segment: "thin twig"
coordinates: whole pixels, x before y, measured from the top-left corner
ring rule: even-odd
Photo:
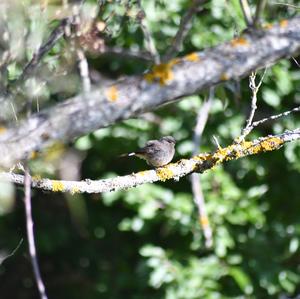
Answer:
[[[147,51],[141,51],[132,49],[128,49],[115,46],[114,47],[110,47],[105,45],[105,46],[102,52],[99,53],[102,54],[117,55],[118,57],[122,57],[138,59],[147,61],[148,62],[153,62],[153,57],[151,53]]]
[[[25,194],[24,198],[26,215],[26,221],[27,235],[29,247],[29,251],[32,265],[34,274],[40,296],[41,299],[47,299],[47,294],[46,296],[45,288],[41,275],[37,259],[36,249],[34,237],[32,212],[31,203],[31,177],[29,173],[29,169],[27,165],[25,165],[24,184],[24,188]]]
[[[300,110],[300,106],[298,106],[288,111],[275,115],[268,117],[265,118],[252,123],[251,127],[251,131],[256,127],[267,121],[274,120],[275,120],[279,118],[287,116],[292,113],[295,112],[299,112]]]
[[[83,95],[86,95],[91,89],[91,83],[89,73],[89,69],[87,60],[85,55],[82,49],[77,49],[76,53],[79,61],[78,66],[79,66],[79,70],[82,82],[83,91]]]
[[[254,18],[253,25],[256,29],[257,28],[260,26],[261,22],[261,17],[266,5],[267,1],[268,0],[259,0],[259,1],[256,7],[255,17]]]
[[[297,66],[300,68],[300,65],[297,60],[293,57],[291,57]]]
[[[274,5],[279,5],[286,6],[297,9],[300,9],[300,6],[292,5],[293,4],[283,3],[278,2],[276,3],[271,4]]]
[[[14,118],[16,123],[18,123],[18,118],[14,105],[13,101],[11,97],[9,97],[9,101],[12,111]]]
[[[242,140],[249,134],[252,129],[250,129],[252,124],[253,120],[257,107],[257,94],[265,76],[267,69],[268,68],[266,68],[258,84],[256,86],[256,81],[255,83],[256,77],[256,72],[252,72],[250,76],[249,77],[249,88],[251,89],[252,93],[251,104],[251,108],[248,119],[246,121],[246,125],[244,129],[243,129],[240,137],[238,138],[241,140]]]
[[[218,150],[220,150],[222,148],[216,136],[214,135],[212,135],[212,138]]]
[[[194,146],[193,155],[195,155],[198,153],[198,149],[201,143],[202,134],[205,128],[212,102],[214,91],[210,91],[210,94],[208,100],[204,102],[204,103],[198,113],[197,118],[196,126],[195,126],[193,142]],[[213,88],[210,89],[213,90]]]
[[[13,251],[7,255],[3,257],[0,257],[0,265],[7,259],[13,256],[17,251],[20,247],[23,242],[23,238],[22,237],[14,250],[13,248]]]
[[[171,46],[167,49],[166,53],[163,58],[162,61],[167,61],[174,57],[179,52],[182,45],[183,41],[187,35],[192,25],[192,21],[195,14],[201,9],[203,8],[199,6],[207,1],[208,0],[194,0],[191,6],[186,12],[181,19],[179,26],[179,28],[172,42]]]
[[[145,12],[142,7],[141,2],[142,1],[138,0],[137,3],[138,6],[140,10],[137,17],[144,35],[145,39],[146,48],[151,54],[156,65],[160,63],[160,57],[155,45],[155,43],[153,39],[150,31],[146,23],[146,16]]]
[[[253,19],[251,13],[250,7],[249,5],[248,0],[240,0],[240,4],[244,17],[247,27],[251,27],[253,23]]]
[[[199,175],[194,172],[191,176],[191,180],[194,199],[195,204],[197,205],[199,216],[199,221],[202,227],[205,239],[205,245],[207,248],[211,248],[213,244],[212,234],[212,230],[210,226],[208,217],[206,209],[205,201],[202,189],[201,182]],[[214,88],[211,87],[208,100],[204,103],[198,113],[197,117],[197,121],[194,132],[194,136],[193,141],[194,145],[193,156],[197,155],[199,147],[201,142],[202,136],[205,126],[207,122],[208,116],[212,103],[214,92]]]

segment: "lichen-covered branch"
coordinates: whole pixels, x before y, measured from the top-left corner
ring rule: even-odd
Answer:
[[[224,148],[221,148],[212,153],[203,153],[195,156],[190,159],[182,159],[175,163],[171,163],[163,167],[153,170],[149,170],[113,178],[98,180],[69,181],[32,178],[32,187],[53,192],[69,192],[73,194],[78,193],[98,193],[115,191],[119,190],[123,190],[147,183],[170,180],[171,179],[178,180],[183,177],[194,172],[201,173],[227,161],[234,160],[251,155],[259,154],[265,152],[276,150],[283,146],[285,143],[300,139],[300,128],[290,131],[286,131],[280,135],[263,137],[252,141],[243,141],[240,143],[234,143]],[[7,180],[14,183],[24,185],[24,176],[12,173],[0,173],[0,180]]]
[[[109,86],[95,88],[84,96],[79,95],[53,107],[31,116],[29,119],[19,122],[17,126],[9,129],[0,135],[0,153],[1,157],[0,166],[11,167],[14,163],[33,151],[42,149],[55,141],[66,142],[97,129],[108,126],[118,121],[134,117],[144,112],[153,110],[159,106],[179,99],[185,96],[197,93],[201,90],[227,80],[242,78],[254,70],[265,67],[283,58],[291,56],[300,51],[300,16],[289,20],[284,20],[273,26],[269,25],[264,31],[255,31],[251,30],[238,38],[226,43],[204,51],[190,54],[184,57],[174,59],[164,64],[155,65],[150,72],[140,76],[129,77],[118,81]]]

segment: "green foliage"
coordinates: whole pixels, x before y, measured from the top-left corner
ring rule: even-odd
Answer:
[[[33,191],[33,211],[38,255],[49,298],[103,298],[107,299],[130,298],[136,299],[263,298],[293,298],[300,292],[299,250],[300,234],[299,208],[300,150],[299,143],[293,142],[276,152],[229,162],[200,176],[214,243],[212,249],[205,248],[205,241],[194,202],[189,177],[180,180],[146,185],[124,191],[103,194],[71,196]],[[193,132],[198,112],[208,92],[204,92],[161,108],[144,117],[129,120],[78,138],[71,146],[61,145],[43,153],[31,163],[32,174],[58,178],[69,172],[82,178],[98,179],[131,173],[148,168],[144,162],[135,158],[128,159],[118,158],[120,154],[132,151],[141,146],[148,140],[172,134],[177,140],[175,159],[191,157],[193,147]],[[71,39],[64,37],[44,58],[35,76],[25,82],[22,91],[17,91],[17,103],[27,97],[33,98],[33,107],[53,105],[80,91],[80,80]],[[13,5],[9,13],[8,28],[12,38],[2,46],[12,48],[15,59],[8,62],[5,81],[10,82],[16,79],[38,45],[47,38],[58,22],[49,11],[54,10],[59,1],[50,1],[48,15],[41,12],[34,1],[28,1],[21,7]],[[217,148],[211,136],[215,136],[223,147],[239,135],[247,117],[251,101],[248,78],[244,78],[238,85],[232,82],[218,86],[199,151],[213,151]],[[210,47],[231,39],[246,28],[238,0],[228,1],[213,0],[207,2],[194,18],[192,27],[183,45],[180,55]],[[257,120],[299,106],[300,71],[292,60],[284,60],[269,68],[258,95]],[[97,19],[101,21],[108,17],[107,28],[103,38],[107,45],[140,50],[146,49],[143,34],[136,17],[138,8],[135,1],[107,1]],[[159,1],[146,1],[141,2],[145,10],[147,23],[160,54],[165,53],[177,30],[181,17],[192,2],[187,0]],[[25,227],[22,189],[13,190],[12,185],[0,185],[0,256],[7,256],[25,235]],[[0,298],[36,298],[36,290],[29,261],[27,246],[25,241],[14,255],[0,262]],[[87,53],[90,70],[110,78],[142,73],[148,69],[148,63],[116,56]],[[272,122],[268,122],[254,130],[249,139],[299,127],[299,118],[297,114]],[[274,16],[288,17],[295,14],[296,9],[270,2],[264,14],[265,20],[275,22]],[[87,1],[86,16],[95,6],[97,1]],[[0,13],[1,24],[5,22],[3,9]],[[20,33],[25,27],[28,41]],[[250,0],[251,10],[255,10],[255,2]],[[68,164],[62,164],[70,158],[75,158]],[[289,1],[290,4],[298,5],[297,1]],[[23,45],[17,47],[17,41]]]

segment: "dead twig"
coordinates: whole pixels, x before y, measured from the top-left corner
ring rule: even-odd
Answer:
[[[251,13],[250,7],[248,1],[249,0],[240,0],[240,5],[244,16],[245,22],[247,26],[247,27],[251,27],[253,23],[253,19]]]
[[[138,6],[140,10],[137,16],[137,18],[139,22],[145,38],[145,42],[147,51],[151,54],[156,65],[160,63],[160,57],[158,52],[156,48],[154,40],[148,27],[146,21],[146,16],[145,12],[142,7],[141,2],[142,1],[138,0],[137,3]]]
[[[259,28],[261,24],[261,17],[266,5],[267,1],[268,0],[259,0],[258,4],[256,6],[256,10],[254,19],[253,24],[253,25],[255,28]]]
[[[251,108],[248,119],[246,121],[246,125],[242,132],[241,136],[240,137],[239,136],[240,140],[244,140],[246,136],[250,133],[255,112],[257,108],[257,94],[262,83],[267,70],[267,68],[265,68],[264,72],[258,84],[256,86],[256,72],[252,72],[250,76],[249,77],[249,88],[250,88],[252,92],[251,103]]]
[[[179,28],[173,40],[171,45],[167,50],[167,51],[162,60],[165,62],[169,60],[175,56],[179,52],[183,42],[188,33],[191,28],[194,15],[202,9],[204,8],[200,6],[205,3],[207,0],[194,0],[191,6],[186,12],[181,19],[179,26]]]
[[[212,231],[206,209],[204,194],[203,193],[200,179],[199,174],[193,173],[191,177],[192,188],[194,201],[198,209],[199,217],[199,221],[201,225],[205,239],[205,245],[207,248],[211,248],[213,244]],[[198,155],[198,150],[200,146],[203,132],[207,121],[210,109],[212,104],[214,93],[214,88],[211,88],[209,94],[208,100],[204,102],[201,108],[198,113],[197,118],[196,126],[195,126],[193,142],[194,144],[193,156]]]
[[[25,203],[26,221],[27,237],[28,241],[30,257],[35,279],[37,284],[38,289],[41,299],[47,299],[47,294],[46,296],[45,287],[41,275],[37,258],[36,248],[35,244],[33,227],[34,225],[32,216],[31,201],[31,177],[29,173],[29,169],[27,165],[25,165],[24,184],[24,189],[25,193],[24,200]]]

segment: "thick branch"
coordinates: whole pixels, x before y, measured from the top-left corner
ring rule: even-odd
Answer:
[[[142,76],[132,77],[119,81],[109,87],[97,88],[85,95],[85,99],[80,95],[54,107],[34,115],[27,120],[19,123],[17,127],[8,130],[0,136],[0,145],[1,165],[7,167],[26,156],[26,154],[43,148],[54,141],[69,141],[79,136],[93,131],[99,128],[106,127],[118,121],[136,116],[141,113],[152,110],[159,106],[176,100],[184,96],[194,94],[206,88],[227,80],[241,78],[254,70],[268,66],[282,58],[292,56],[300,50],[300,17],[296,17],[288,21],[285,20],[264,31],[246,33],[242,36],[227,43],[198,53],[192,53],[180,59],[174,59],[165,64],[155,65],[150,72]]]
[[[43,179],[32,179],[31,185],[34,188],[56,192],[85,193],[100,193],[128,189],[142,184],[173,179],[177,180],[182,177],[194,172],[198,172],[202,173],[222,163],[230,160],[234,160],[251,155],[257,154],[278,149],[286,143],[292,141],[300,139],[300,128],[292,131],[286,131],[280,135],[263,137],[252,141],[243,141],[240,143],[233,143],[232,145],[219,149],[213,153],[206,153],[197,155],[189,159],[183,159],[160,168],[153,170],[144,171],[134,174],[107,179],[99,180],[70,181]],[[14,183],[24,185],[24,176],[12,173],[0,173],[0,180],[7,180]]]

